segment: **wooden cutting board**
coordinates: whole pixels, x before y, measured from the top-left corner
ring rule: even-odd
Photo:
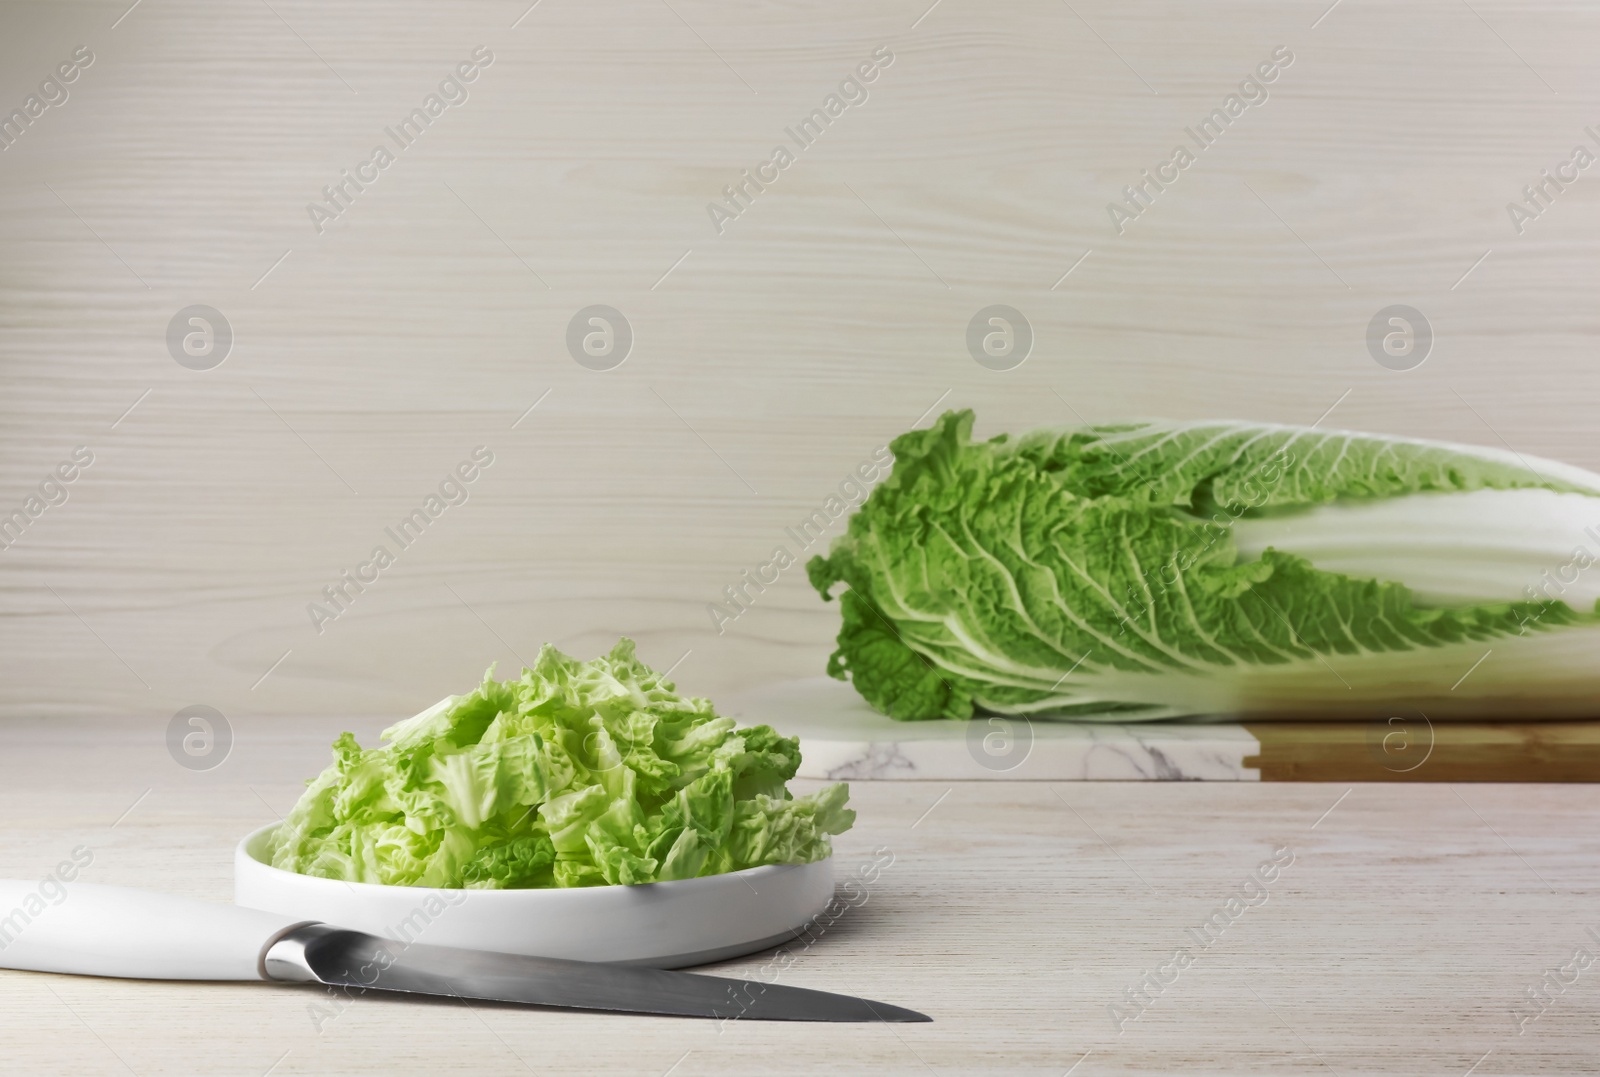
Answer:
[[[782,683],[728,700],[725,711],[746,724],[765,723],[800,739],[804,757],[799,776],[824,779],[1086,781],[1091,780],[1600,782],[1600,721],[1518,721],[1433,723],[1422,717],[1361,722],[1184,721],[1116,724],[1059,722],[995,717],[963,721],[896,722],[872,710],[848,684],[824,677]]]

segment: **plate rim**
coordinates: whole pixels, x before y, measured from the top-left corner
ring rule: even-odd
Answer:
[[[551,900],[573,900],[553,895],[618,895],[624,893],[651,893],[693,888],[721,880],[741,879],[754,883],[824,864],[831,866],[834,853],[818,860],[792,864],[765,865],[688,879],[659,881],[639,884],[609,884],[587,887],[546,887],[511,889],[427,886],[410,884],[387,884],[332,879],[281,869],[260,858],[252,847],[283,823],[279,821],[265,824],[247,833],[235,847],[235,879],[236,885],[244,861],[273,877],[289,879],[306,886],[338,886],[389,894],[411,891],[415,892],[472,895],[474,900],[530,900],[530,895],[549,896]]]

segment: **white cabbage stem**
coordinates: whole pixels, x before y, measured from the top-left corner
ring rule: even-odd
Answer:
[[[1600,498],[1538,489],[1420,493],[1385,499],[1333,502],[1309,509],[1258,518],[1240,518],[1231,530],[1242,560],[1254,560],[1270,548],[1304,557],[1319,569],[1347,575],[1402,583],[1413,591],[1420,605],[1461,606],[1500,601],[1561,600],[1580,612],[1591,612],[1600,598]]]

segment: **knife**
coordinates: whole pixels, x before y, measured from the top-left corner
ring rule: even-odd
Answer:
[[[313,921],[298,920],[276,913],[121,887],[47,881],[0,880],[0,968],[138,979],[278,981],[592,1010],[729,1019],[852,1022],[924,1022],[932,1019],[906,1008],[817,990],[662,970],[400,942]]]

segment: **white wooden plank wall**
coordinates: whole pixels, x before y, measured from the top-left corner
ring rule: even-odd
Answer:
[[[1246,416],[1338,426],[1486,443],[1600,467],[1595,421],[1600,170],[1584,171],[1518,234],[1505,208],[1600,126],[1600,11],[1584,3],[1136,2],[717,4],[689,1],[346,4],[115,2],[0,7],[0,107],[15,108],[82,45],[95,57],[0,157],[0,516],[13,510],[80,444],[94,461],[0,558],[0,714],[126,714],[160,727],[177,708],[203,702],[230,714],[404,715],[472,683],[488,662],[531,659],[542,640],[588,655],[628,633],[688,689],[712,695],[821,670],[836,619],[792,569],[719,637],[705,609],[876,450],[936,405],[976,407],[981,434],[1081,418]],[[319,635],[305,608],[481,444],[495,463]],[[1294,57],[1253,105],[1119,236],[1105,208],[1280,48]],[[481,45],[494,60],[320,235],[306,210]],[[1403,372],[1378,365],[1364,339],[1374,313],[1399,302],[1423,311],[1437,337],[1426,363]],[[967,322],[991,303],[1023,311],[1036,339],[1026,363],[988,370],[967,353]],[[567,352],[568,321],[592,303],[622,311],[636,339],[621,367],[587,370]],[[236,337],[225,363],[187,370],[167,352],[168,321],[195,303],[222,311]],[[809,149],[784,134],[883,46],[894,58]],[[787,142],[796,159],[719,235],[706,205]]]

